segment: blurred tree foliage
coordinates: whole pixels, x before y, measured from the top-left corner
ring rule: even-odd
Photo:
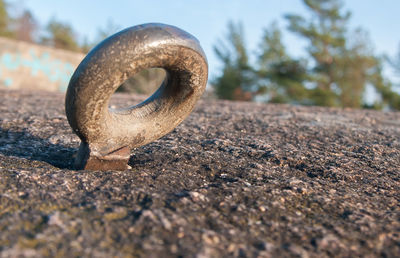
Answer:
[[[0,36],[5,37],[13,37],[14,35],[14,34],[10,29],[10,23],[11,19],[8,14],[7,9],[7,5],[5,1],[4,0],[0,0]]]
[[[244,33],[241,26],[234,26],[233,23],[228,24],[228,33],[225,44],[219,43],[214,50],[223,65],[222,74],[213,80],[216,93],[219,98],[229,99],[248,100],[234,94],[240,89],[242,95],[249,95],[250,100],[257,95],[265,95],[267,100],[271,102],[359,108],[364,107],[380,108],[387,107],[394,109],[400,109],[400,96],[392,90],[392,85],[383,75],[382,70],[383,62],[381,58],[374,55],[366,33],[362,29],[350,30],[348,23],[351,13],[342,11],[343,3],[339,0],[302,0],[309,11],[310,16],[306,18],[302,16],[290,14],[285,16],[289,23],[289,30],[306,40],[308,57],[300,59],[295,59],[289,56],[282,42],[282,34],[277,25],[272,23],[264,32],[258,53],[257,64],[251,66],[244,42]],[[371,106],[365,103],[366,86],[372,86],[380,96]]]
[[[288,55],[282,41],[282,34],[276,23],[272,23],[267,30],[265,28],[260,47],[260,52],[258,56],[258,66],[257,73],[258,79],[257,86],[259,94],[267,93],[270,102],[277,103],[283,103],[292,102],[306,104],[307,99],[309,94],[308,89],[303,85],[307,77],[306,64],[305,60],[295,60]]]
[[[350,17],[350,12],[342,12],[343,4],[341,0],[304,0],[304,3],[311,13],[311,18],[307,19],[297,15],[287,15],[286,17],[289,21],[289,30],[306,39],[309,44],[307,50],[313,64],[314,64],[309,71],[311,91],[310,99],[312,104],[328,106],[350,107],[357,108],[363,107],[364,103],[363,98],[368,84],[373,86],[381,95],[384,102],[393,106],[386,93],[391,91],[391,96],[395,94],[391,90],[391,85],[383,79],[380,59],[374,55],[372,49],[369,45],[369,40],[365,33],[360,29],[353,31],[349,31],[348,21]]]
[[[287,15],[286,18],[290,21],[289,29],[303,37],[310,42],[307,50],[315,66],[309,70],[311,85],[312,89],[310,98],[313,104],[331,106],[340,106],[340,95],[344,94],[346,83],[340,84],[339,79],[344,77],[344,67],[339,63],[346,64],[341,60],[346,48],[346,24],[350,15],[349,13],[341,14],[339,8],[338,1],[326,0],[305,0],[304,2],[311,12],[311,19],[306,19],[297,15]]]
[[[395,57],[394,58],[386,57],[386,58],[389,62],[389,63],[392,67],[398,76],[400,77],[400,45],[399,43],[398,51]]]
[[[400,80],[399,82],[400,76],[400,43],[399,45],[397,55],[392,58],[391,58],[387,56],[385,58],[389,63],[393,69],[396,75],[397,75],[397,79],[394,85],[397,89],[399,93],[400,91]]]
[[[389,103],[390,106],[394,106],[397,110],[400,110],[400,95],[398,94],[393,94],[388,90],[386,88],[386,98]],[[394,67],[395,72],[400,79],[400,44],[398,50],[398,51],[396,56],[392,59],[389,58],[389,62],[392,67],[393,69]],[[398,91],[396,92],[400,92],[400,82],[398,82],[394,85],[396,86]],[[389,83],[391,82],[387,82],[385,83]],[[383,91],[382,94],[383,95],[384,95]]]
[[[16,18],[15,21],[15,38],[18,40],[26,41],[31,43],[35,42],[35,38],[38,27],[38,24],[31,12],[28,10],[24,10],[21,16]]]
[[[215,87],[216,96],[222,99],[239,100],[251,100],[258,90],[257,88],[253,87],[254,83],[254,70],[249,64],[249,59],[244,40],[244,32],[242,24],[230,22],[228,25],[228,31],[225,41],[221,40],[220,39],[218,45],[214,47],[214,51],[223,64],[223,73],[212,82]]]
[[[42,38],[42,43],[58,48],[64,49],[72,51],[80,51],[81,49],[77,41],[75,33],[72,28],[69,24],[58,21],[53,17],[49,22],[46,28],[47,32],[50,36]]]

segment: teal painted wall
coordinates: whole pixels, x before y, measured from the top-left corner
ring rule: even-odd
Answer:
[[[84,56],[82,54],[61,50],[54,49],[47,47],[1,38],[0,39],[0,88],[19,89],[38,89],[52,91],[66,91],[69,81],[75,69]]]

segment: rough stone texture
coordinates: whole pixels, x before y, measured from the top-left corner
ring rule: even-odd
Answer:
[[[157,141],[133,151],[130,162],[131,170],[100,172],[75,171],[70,169],[80,141],[68,125],[63,108],[64,95],[55,93],[0,91],[0,256],[74,256],[119,257],[129,256],[170,257],[209,257],[232,256],[243,257],[266,256],[301,256],[305,257],[342,256],[348,257],[365,256],[396,257],[400,252],[400,113],[244,103],[200,101],[193,113],[171,133]],[[136,103],[143,98],[118,95],[113,100],[124,105]]]

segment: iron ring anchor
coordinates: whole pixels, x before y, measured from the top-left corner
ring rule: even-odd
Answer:
[[[65,108],[68,121],[73,130],[80,137],[81,142],[75,162],[76,169],[101,170],[123,170],[127,168],[131,149],[147,144],[161,137],[171,131],[188,116],[205,89],[208,76],[208,67],[206,57],[197,39],[188,33],[174,26],[153,23],[131,27],[121,31],[104,40],[92,50],[88,54],[79,65],[72,76],[66,93]],[[155,67],[162,68],[166,71],[167,77],[157,91],[145,101],[133,107],[115,110],[109,109],[109,101],[112,95],[125,80],[142,70]]]

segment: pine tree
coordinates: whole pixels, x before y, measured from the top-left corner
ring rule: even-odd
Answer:
[[[385,59],[389,64],[394,71],[398,78],[399,80],[400,78],[400,44],[399,44],[397,53],[396,54],[393,58],[386,56]],[[398,81],[397,83],[396,81],[396,86],[400,87],[400,81]]]
[[[387,84],[383,83],[387,87],[382,86],[377,89],[381,93],[382,97],[382,99],[392,107],[398,110],[400,110],[400,95],[398,92],[400,91],[394,92],[388,84],[390,84],[390,82],[386,82],[386,83]],[[389,59],[389,63],[392,67],[399,78],[400,78],[400,43],[399,46],[397,54],[393,59]],[[395,85],[399,91],[400,90],[400,81],[398,81],[393,85]],[[381,69],[381,65],[379,68]],[[387,57],[386,60],[388,60]]]
[[[297,15],[288,15],[286,16],[290,23],[289,29],[309,41],[309,45],[307,49],[314,65],[310,71],[309,83],[312,87],[310,98],[313,104],[329,106],[350,107],[359,108],[364,106],[363,99],[367,84],[372,84],[381,95],[384,102],[393,107],[395,102],[390,83],[385,80],[382,74],[381,64],[381,60],[374,55],[369,43],[369,39],[365,32],[360,29],[348,31],[348,22],[351,15],[350,12],[342,12],[343,4],[341,0],[304,0],[304,3],[311,13],[311,19],[306,20],[305,18]],[[381,103],[376,103],[376,107],[384,105]]]
[[[213,83],[217,97],[222,99],[239,100],[251,100],[256,91],[254,88],[254,71],[250,65],[247,51],[244,40],[244,32],[242,24],[230,22],[228,25],[228,33],[225,42],[220,40],[218,45],[214,47],[214,51],[223,64],[222,75],[214,79]]]
[[[378,108],[387,107],[391,109],[400,110],[400,94],[396,92],[393,91],[393,86],[392,82],[386,79],[382,76],[382,69],[383,71],[382,65],[383,61],[381,60],[377,60],[377,63],[375,67],[374,65],[374,70],[371,74],[371,75],[369,79],[371,82],[375,87],[376,91],[380,94],[382,100],[374,105]]]
[[[69,24],[58,21],[53,18],[48,24],[47,26],[47,30],[50,36],[51,37],[44,38],[42,39],[42,43],[48,44],[54,47],[73,51],[80,51],[80,48],[77,42],[75,34],[72,28]]]
[[[306,103],[308,92],[303,83],[306,78],[306,72],[304,60],[296,60],[291,58],[287,53],[282,41],[282,34],[276,23],[272,23],[268,28],[264,30],[264,34],[260,46],[261,51],[258,57],[258,62],[259,66],[258,71],[258,77],[259,92],[265,91],[270,102],[277,103]]]
[[[0,0],[0,36],[5,37],[12,37],[15,35],[10,30],[9,25],[10,27],[10,18],[7,11],[7,5],[5,1],[4,0]]]
[[[345,48],[346,42],[345,35],[347,22],[350,16],[349,12],[342,14],[340,10],[342,6],[338,0],[304,0],[304,3],[311,12],[312,17],[309,21],[303,17],[296,15],[287,15],[286,18],[290,21],[289,29],[308,40],[309,44],[307,50],[315,65],[311,71],[311,81],[313,84],[312,100],[316,105],[337,106],[341,105],[340,101],[341,87],[345,87],[345,85],[338,85],[338,80],[342,72],[338,66],[338,62]]]

